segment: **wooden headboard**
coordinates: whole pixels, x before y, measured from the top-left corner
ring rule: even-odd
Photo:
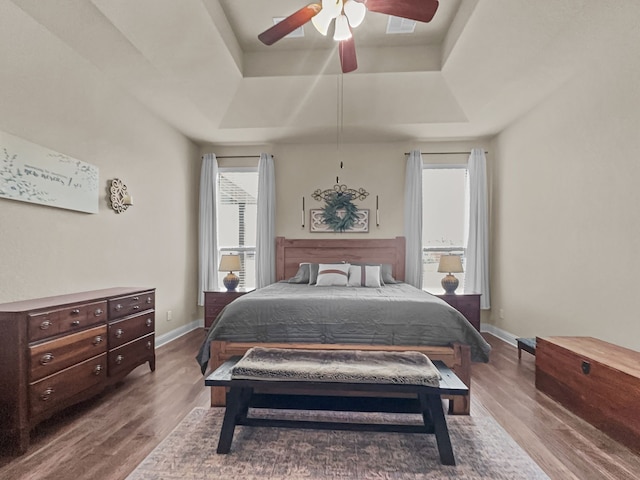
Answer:
[[[288,239],[284,237],[276,237],[276,281],[294,277],[301,262],[317,263],[335,263],[342,262],[391,264],[393,275],[395,279],[404,281],[405,273],[405,237],[398,237],[391,239]]]

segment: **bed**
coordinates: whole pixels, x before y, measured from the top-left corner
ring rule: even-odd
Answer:
[[[490,346],[461,314],[438,298],[404,283],[405,242],[403,237],[388,239],[288,239],[278,236],[276,244],[276,283],[241,297],[227,306],[218,316],[201,348],[197,358],[203,370],[213,371],[231,357],[244,354],[252,346],[283,348],[380,350],[395,351],[409,350],[422,352],[434,360],[441,360],[454,371],[469,388],[471,361],[488,361]],[[390,274],[398,283],[387,283],[379,288],[310,285],[306,283],[290,283],[286,281],[299,275],[300,264],[341,263],[365,265],[386,265],[385,279]],[[449,399],[449,413],[469,414],[469,396]],[[225,391],[215,386],[211,393],[212,406],[225,405]]]

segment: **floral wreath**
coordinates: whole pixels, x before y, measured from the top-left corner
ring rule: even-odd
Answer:
[[[358,219],[358,208],[352,201],[352,196],[347,193],[337,192],[331,194],[326,197],[326,203],[322,213],[324,222],[332,229],[337,232],[343,232],[352,228]]]

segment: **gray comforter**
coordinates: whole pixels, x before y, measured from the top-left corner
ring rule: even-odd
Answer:
[[[404,283],[386,285],[380,288],[348,287],[321,287],[280,282],[255,291],[239,298],[230,304],[220,313],[196,357],[204,374],[210,356],[209,349],[211,340],[266,343],[336,343],[378,345],[446,346],[455,341],[470,345],[472,361],[487,362],[491,347],[465,318],[459,312],[437,297]]]

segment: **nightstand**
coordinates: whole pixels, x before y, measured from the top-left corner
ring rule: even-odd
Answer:
[[[254,290],[254,288],[238,288],[238,289],[231,291],[224,289],[213,290],[204,292],[205,297],[205,301],[204,310],[205,308],[204,325],[205,329],[209,329],[219,313],[221,312],[224,307],[236,299]]]
[[[443,300],[463,314],[472,325],[480,332],[480,298],[481,294],[466,293],[464,294],[434,294]]]

